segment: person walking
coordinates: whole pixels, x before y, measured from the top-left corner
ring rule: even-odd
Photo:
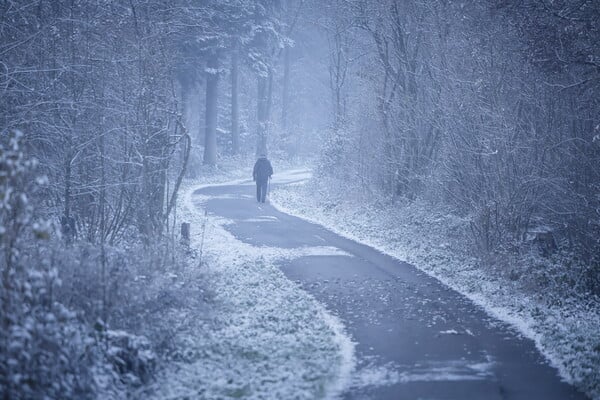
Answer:
[[[267,192],[268,182],[271,177],[273,173],[273,169],[271,163],[267,158],[265,154],[261,154],[256,162],[254,166],[253,173],[253,179],[256,183],[257,202],[265,203],[266,197]]]

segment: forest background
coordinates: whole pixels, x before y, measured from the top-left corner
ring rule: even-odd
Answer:
[[[595,1],[491,1],[487,2],[331,0],[327,2],[250,0],[202,1],[85,1],[71,0],[24,2],[0,1],[0,174],[1,306],[0,345],[0,386],[6,396],[94,397],[103,390],[127,391],[150,380],[170,332],[153,330],[133,317],[146,299],[139,276],[149,281],[186,262],[186,249],[179,245],[177,203],[182,181],[223,172],[224,165],[249,166],[256,154],[268,151],[272,159],[310,161],[315,165],[315,191],[353,194],[357,202],[376,200],[382,206],[400,209],[416,202],[461,218],[469,251],[487,268],[499,270],[511,280],[526,280],[533,293],[552,292],[554,301],[566,298],[587,302],[600,295],[600,6]],[[592,373],[582,385],[588,390],[598,384]],[[600,342],[594,350],[600,359]]]

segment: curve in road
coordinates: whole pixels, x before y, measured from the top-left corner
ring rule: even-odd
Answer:
[[[556,370],[549,366],[532,341],[523,337],[508,325],[491,317],[465,297],[414,267],[364,245],[337,235],[320,226],[280,212],[270,205],[257,203],[254,198],[254,189],[249,181],[245,184],[212,186],[199,189],[195,194],[210,197],[205,203],[206,211],[233,221],[225,227],[238,239],[253,245],[292,248],[308,246],[334,246],[349,255],[308,256],[281,263],[280,267],[289,278],[296,281],[344,322],[348,332],[356,343],[357,367],[353,374],[352,383],[342,396],[346,399],[541,399],[549,400],[586,399],[584,395],[560,379]]]

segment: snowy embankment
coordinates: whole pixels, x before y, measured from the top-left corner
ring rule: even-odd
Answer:
[[[457,217],[448,212],[417,202],[395,206],[376,201],[361,202],[349,199],[348,188],[343,189],[344,184],[340,184],[337,190],[325,190],[323,186],[307,180],[296,184],[280,187],[271,194],[272,204],[282,211],[322,225],[341,235],[369,245],[383,252],[410,263],[466,296],[485,309],[490,314],[513,325],[524,335],[534,340],[538,348],[558,371],[562,378],[575,385],[594,399],[600,399],[600,306],[597,300],[581,298],[571,300],[552,291],[528,288],[531,279],[524,276],[535,269],[533,265],[527,267],[511,266],[500,271],[482,267],[476,259],[467,255],[468,221]]]
[[[348,384],[354,361],[354,345],[346,335],[340,322],[332,316],[313,298],[284,276],[276,265],[278,260],[312,254],[327,254],[337,250],[325,247],[298,249],[285,249],[251,246],[236,239],[224,228],[229,221],[211,216],[205,217],[202,205],[207,199],[194,193],[201,185],[190,185],[183,195],[179,212],[180,220],[191,222],[192,229],[190,248],[196,250],[194,261],[174,279],[174,284],[184,286],[194,281],[201,281],[207,289],[207,307],[203,310],[184,309],[176,319],[186,322],[173,339],[175,349],[168,366],[163,369],[152,389],[152,397],[162,399],[202,398],[207,399],[239,398],[258,399],[309,399],[334,397]]]

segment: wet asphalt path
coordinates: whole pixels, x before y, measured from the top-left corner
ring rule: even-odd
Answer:
[[[205,204],[209,213],[233,220],[226,228],[240,240],[254,245],[293,248],[305,246],[334,246],[349,254],[345,256],[311,256],[298,258],[280,265],[287,277],[297,282],[343,321],[356,346],[357,365],[350,388],[342,396],[346,399],[532,399],[557,400],[586,398],[569,385],[560,381],[556,370],[548,366],[531,341],[522,337],[507,325],[489,316],[466,298],[415,268],[366,246],[339,236],[319,226],[277,211],[268,204],[258,204],[254,198],[255,188],[249,184],[202,188],[196,193],[216,197]]]

